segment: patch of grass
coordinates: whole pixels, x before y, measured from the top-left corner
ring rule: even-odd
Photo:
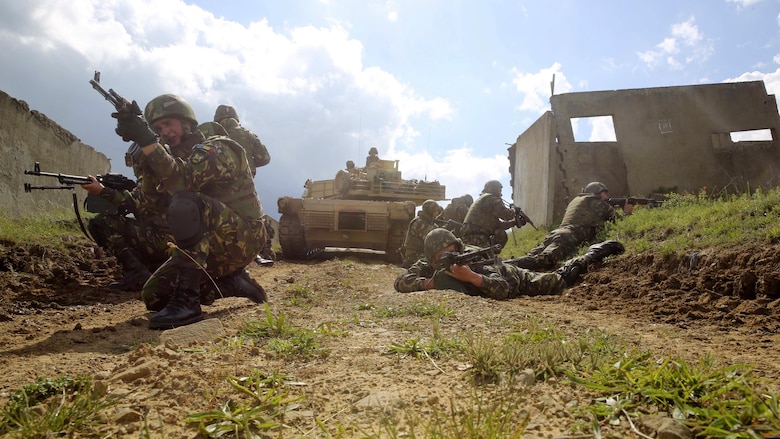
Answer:
[[[625,354],[612,364],[577,375],[570,373],[569,377],[573,382],[601,392],[599,397],[587,409],[598,422],[620,423],[622,418],[646,412],[649,405],[670,413],[674,418],[686,424],[696,436],[739,438],[774,437],[780,434],[780,407],[777,396],[770,391],[762,380],[753,376],[750,367],[743,365],[718,367],[710,356],[702,358],[698,364],[690,365],[681,360],[666,358],[654,359],[649,351],[636,354]]]
[[[69,377],[63,376],[55,379],[43,378],[14,392],[3,408],[0,423],[0,434],[18,437],[45,437],[91,433],[97,434],[102,421],[97,414],[117,404],[120,398],[105,397],[105,389],[94,386],[90,376]]]
[[[454,316],[454,311],[444,302],[436,303],[432,303],[425,301],[416,301],[407,306],[398,308],[388,307],[372,308],[373,315],[378,318],[389,318],[409,316],[424,317],[430,317],[438,320]]]
[[[718,196],[713,196],[703,192],[696,194],[671,194],[661,208],[636,208],[634,214],[606,227],[606,235],[616,237],[625,243],[628,252],[639,253],[650,250],[666,254],[672,254],[748,242],[776,242],[780,234],[780,188],[767,191],[756,191],[750,194],[733,194]]]
[[[290,324],[283,313],[274,316],[266,302],[265,306],[266,320],[245,321],[239,329],[239,335],[253,339],[264,339],[266,343],[266,348],[282,356],[292,355],[302,357],[324,357],[330,354],[328,350],[320,346],[318,335],[315,331],[309,329],[297,327]]]
[[[237,394],[223,402],[217,409],[189,414],[185,422],[198,424],[198,433],[207,437],[216,438],[228,435],[232,437],[259,437],[256,433],[266,432],[282,426],[285,412],[295,408],[296,398],[290,398],[284,388],[284,383],[289,377],[277,373],[267,374],[256,369],[248,376],[237,377],[232,375],[228,376],[227,381]]]
[[[22,217],[10,217],[6,211],[0,211],[0,240],[20,244],[43,244],[58,249],[66,248],[68,243],[85,243],[87,239],[82,233],[72,210],[67,212],[63,210]],[[86,225],[87,218],[82,217]]]
[[[388,438],[409,438],[448,439],[452,438],[467,439],[516,439],[522,438],[530,421],[529,413],[521,407],[525,397],[513,391],[503,392],[485,392],[472,388],[472,394],[462,399],[450,399],[448,410],[433,410],[430,417],[424,418],[417,412],[407,409],[403,414],[403,420],[388,416],[383,419],[382,428]],[[381,434],[363,437],[386,437]]]
[[[286,292],[289,296],[287,300],[287,303],[293,306],[297,306],[307,308],[311,307],[313,304],[313,291],[309,283],[309,277],[306,276],[303,283],[296,283],[287,288]]]

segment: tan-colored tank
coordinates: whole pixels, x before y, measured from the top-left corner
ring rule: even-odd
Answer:
[[[432,182],[402,179],[397,160],[379,160],[368,167],[339,171],[333,180],[306,181],[302,198],[282,197],[278,199],[278,210],[281,215],[279,223],[279,240],[284,258],[290,259],[305,259],[327,248],[362,249],[384,252],[387,262],[400,263],[402,258],[398,250],[402,246],[408,225],[415,214],[416,207],[428,199],[445,200],[445,187],[436,181]]]

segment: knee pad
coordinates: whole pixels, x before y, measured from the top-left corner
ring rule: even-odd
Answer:
[[[182,192],[174,195],[167,212],[167,221],[176,242],[181,248],[188,248],[193,246],[202,239],[205,229],[205,222],[203,216],[203,202],[192,192]]]

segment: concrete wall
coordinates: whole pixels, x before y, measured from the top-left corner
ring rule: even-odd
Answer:
[[[775,96],[767,94],[763,81],[562,94],[551,96],[551,110],[520,136],[509,154],[515,172],[512,176],[515,203],[524,207],[526,213],[541,224],[552,224],[560,220],[567,204],[589,181],[601,181],[609,186],[611,196],[645,196],[660,192],[696,192],[700,190],[737,192],[760,187],[771,188],[780,184],[780,149],[778,139],[780,121]],[[616,138],[614,142],[575,142],[571,118],[611,116]],[[729,133],[749,130],[769,130],[772,140],[732,142]],[[543,135],[548,125],[555,131],[551,134]],[[539,160],[532,164],[521,164],[526,160]]]
[[[35,191],[31,193],[24,193],[24,182],[36,185],[59,185],[56,179],[24,175],[24,170],[32,170],[36,161],[40,163],[41,171],[46,172],[81,175],[106,174],[111,168],[107,157],[90,146],[84,144],[71,133],[44,115],[34,110],[30,110],[26,102],[15,99],[0,90],[0,173],[0,204],[5,215],[14,216],[46,212],[55,209],[72,209],[71,191],[67,190]],[[86,196],[86,192],[78,187],[77,193],[80,203]]]

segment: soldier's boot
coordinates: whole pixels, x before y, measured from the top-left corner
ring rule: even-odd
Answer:
[[[583,255],[580,257],[574,258],[567,261],[559,268],[554,272],[559,274],[566,284],[567,287],[574,285],[581,275],[587,272],[587,263]]]
[[[161,310],[151,317],[149,324],[149,329],[169,329],[191,324],[203,320],[203,316],[200,304],[200,291],[201,271],[196,269],[182,269],[177,276],[175,289],[171,298],[167,305]]]
[[[612,240],[599,243],[590,246],[583,257],[588,265],[596,262],[600,262],[607,257],[624,253],[625,249],[622,243]]]
[[[524,256],[506,261],[517,267],[534,271],[545,270],[552,268],[552,266],[539,258],[534,256]]]
[[[233,273],[222,277],[217,280],[217,284],[222,292],[223,296],[241,297],[245,297],[256,303],[260,303],[267,302],[267,295],[263,287],[253,279],[245,269],[240,269]]]
[[[113,290],[128,291],[136,291],[140,290],[151,275],[150,269],[139,260],[134,251],[128,248],[124,248],[118,253],[117,258],[123,270],[123,277],[121,281],[110,283],[108,288]]]
[[[574,285],[581,275],[587,272],[590,264],[601,262],[605,257],[621,254],[625,251],[624,245],[617,241],[604,241],[604,242],[592,245],[584,255],[566,261],[556,272],[561,276],[568,286]]]

